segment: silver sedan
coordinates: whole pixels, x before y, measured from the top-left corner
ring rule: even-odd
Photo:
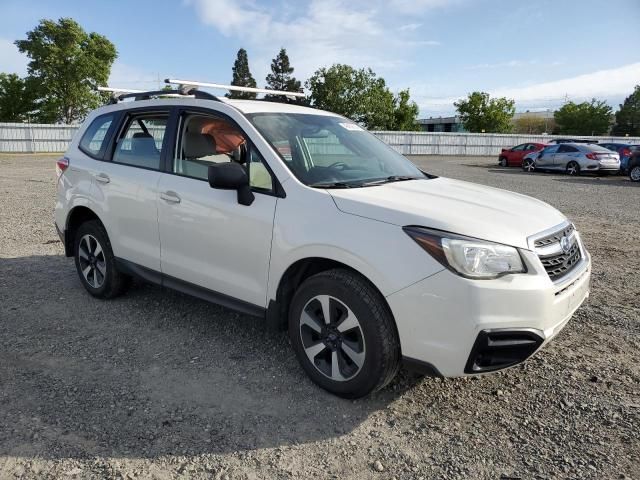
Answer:
[[[549,145],[539,152],[533,152],[523,158],[523,170],[530,172],[537,170],[564,171],[570,175],[579,175],[587,172],[610,173],[617,173],[620,168],[620,159],[618,153],[609,150],[594,144],[572,143]]]

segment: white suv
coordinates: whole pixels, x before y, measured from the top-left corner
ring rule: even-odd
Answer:
[[[494,371],[521,363],[557,334],[589,294],[590,257],[573,225],[557,210],[538,200],[506,191],[430,175],[351,121],[336,114],[287,103],[219,99],[203,92],[191,92],[191,96],[163,98],[141,95],[100,108],[91,113],[57,166],[59,175],[55,219],[67,256],[74,256],[79,277],[91,296],[110,298],[122,293],[134,276],[262,318],[275,327],[288,328],[290,340],[301,365],[314,382],[339,396],[356,398],[381,388],[394,377],[402,363],[430,374],[451,377]]]

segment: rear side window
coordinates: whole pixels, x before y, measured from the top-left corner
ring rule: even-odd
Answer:
[[[168,121],[168,115],[163,113],[158,114],[144,114],[133,116],[129,118],[124,129],[118,139],[113,157],[113,162],[144,168],[156,170],[160,169],[161,150]]]
[[[580,151],[576,148],[575,147],[564,144],[563,144],[559,147],[558,152],[559,153],[572,153]]]
[[[79,144],[79,148],[88,155],[95,158],[101,158],[107,143],[108,143],[108,133],[113,122],[114,118],[114,114],[108,114],[97,117],[86,130],[81,139]]]

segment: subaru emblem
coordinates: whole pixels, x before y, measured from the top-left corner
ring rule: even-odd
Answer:
[[[563,236],[560,241],[560,245],[562,250],[567,255],[570,251],[572,246],[570,241],[568,237],[567,236]]]

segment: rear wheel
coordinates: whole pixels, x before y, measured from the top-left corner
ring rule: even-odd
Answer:
[[[535,169],[535,161],[532,159],[525,159],[523,162],[523,170],[529,173],[532,173]]]
[[[357,273],[341,269],[336,269],[317,274],[304,281],[294,295],[289,314],[289,336],[296,355],[305,371],[316,384],[336,395],[347,398],[358,398],[380,389],[393,379],[400,367],[400,345],[393,318],[382,296],[372,285]]]
[[[82,283],[87,291],[93,296],[106,299],[114,297],[124,292],[132,279],[117,270],[114,255],[106,231],[100,222],[94,220],[83,223],[78,229],[75,237],[74,252],[76,268]]]
[[[636,182],[640,182],[640,165],[634,165],[629,171],[629,177],[631,181]]]
[[[577,162],[573,161],[572,161],[567,164],[566,171],[567,174],[572,176],[576,176],[580,175],[580,166]]]

